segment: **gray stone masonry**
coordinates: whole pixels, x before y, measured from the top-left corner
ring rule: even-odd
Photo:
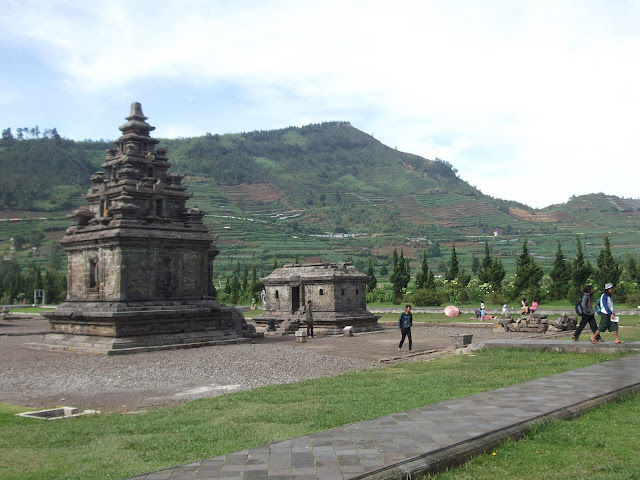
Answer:
[[[301,328],[305,328],[304,310],[308,301],[312,300],[312,309],[315,335],[333,334],[342,334],[344,326],[352,326],[354,332],[379,330],[378,317],[366,309],[366,287],[369,277],[359,271],[349,262],[344,263],[290,264],[274,270],[268,277],[260,279],[265,284],[266,296],[266,304],[265,313],[253,320],[256,326],[263,328],[272,320],[278,330],[283,330],[283,326],[299,324]]]
[[[239,341],[255,333],[238,311],[218,304],[212,282],[213,260],[219,252],[202,220],[204,212],[197,208],[186,208],[185,202],[191,196],[182,184],[182,175],[167,172],[171,165],[163,148],[155,148],[159,142],[148,134],[155,128],[147,123],[140,104],[133,103],[126,123],[121,126],[122,136],[115,141],[116,148],[107,150],[103,169],[91,177],[93,185],[85,196],[88,205],[77,208],[70,216],[74,222],[60,242],[68,257],[68,284],[66,301],[53,312],[42,314],[50,320],[51,332],[43,344],[55,349],[101,353],[131,353],[151,349],[193,346]]]

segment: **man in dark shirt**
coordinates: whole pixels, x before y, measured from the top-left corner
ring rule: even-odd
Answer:
[[[408,338],[409,346],[409,351],[412,351],[412,345],[411,330],[412,322],[411,305],[406,305],[405,310],[401,315],[399,319],[399,327],[402,333],[402,337],[398,349],[401,350],[406,337]]]
[[[594,290],[591,284],[584,287],[584,294],[581,301],[582,314],[580,323],[572,337],[574,341],[578,341],[580,335],[587,323],[588,323],[593,334],[597,329],[597,324],[595,318],[595,312],[592,301],[592,295]],[[596,341],[602,341],[598,334]]]

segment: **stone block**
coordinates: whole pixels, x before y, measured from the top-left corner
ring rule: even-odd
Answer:
[[[473,335],[471,334],[460,334],[456,335],[450,335],[451,343],[454,347],[461,347],[466,346],[472,343],[472,339]]]
[[[307,341],[307,335],[306,331],[300,330],[299,330],[295,332],[296,342],[303,343]]]

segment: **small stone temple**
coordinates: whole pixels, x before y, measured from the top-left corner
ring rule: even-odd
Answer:
[[[366,285],[370,277],[360,272],[350,263],[289,264],[274,270],[269,276],[261,279],[266,288],[266,312],[254,320],[257,326],[266,327],[270,321],[274,323],[278,332],[283,333],[292,332],[304,326],[304,307],[311,299],[315,334],[342,334],[344,326],[353,326],[353,332],[377,330],[381,328],[378,324],[378,317],[366,310]]]
[[[68,257],[68,288],[66,301],[53,312],[46,314],[52,330],[44,340],[49,348],[100,353],[130,353],[139,351],[238,342],[255,333],[255,327],[247,325],[241,313],[230,307],[224,307],[215,301],[215,290],[212,283],[213,260],[219,252],[212,243],[214,239],[203,224],[204,212],[196,208],[186,208],[185,203],[191,196],[182,184],[182,175],[167,172],[171,165],[163,148],[155,148],[159,141],[148,135],[155,128],[148,124],[139,103],[133,103],[126,123],[119,127],[123,135],[115,141],[116,149],[108,149],[103,169],[91,177],[93,185],[85,196],[87,204],[75,210],[70,216],[74,222],[60,242]]]

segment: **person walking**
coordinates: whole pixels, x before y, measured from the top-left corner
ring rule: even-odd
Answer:
[[[312,305],[312,301],[308,299],[307,305],[305,309],[305,319],[307,332],[307,336],[310,337],[314,337],[313,330],[313,324]]]
[[[615,286],[611,283],[607,283],[604,288],[605,289],[600,299],[601,308],[600,321],[599,327],[591,338],[593,344],[597,343],[597,338],[600,333],[608,331],[614,333],[615,341],[616,344],[625,343],[619,339],[618,330],[618,317],[615,315],[612,294]]]
[[[576,342],[584,328],[588,323],[592,332],[594,335],[597,329],[597,324],[595,318],[595,312],[592,300],[592,295],[594,290],[592,285],[587,285],[584,289],[584,293],[580,303],[582,311],[581,320],[572,338]],[[596,338],[597,341],[602,341],[599,334]]]
[[[411,305],[406,305],[405,310],[400,316],[398,324],[402,334],[401,340],[399,344],[398,350],[401,350],[405,340],[405,338],[408,338],[409,347],[409,351],[412,351],[412,341],[411,332],[412,320]]]

